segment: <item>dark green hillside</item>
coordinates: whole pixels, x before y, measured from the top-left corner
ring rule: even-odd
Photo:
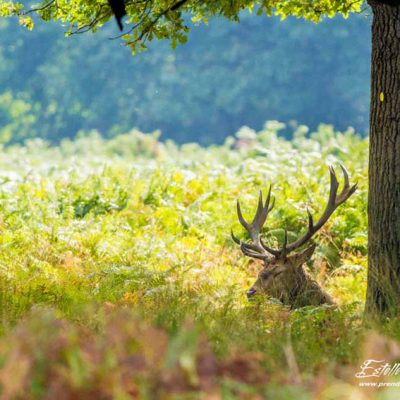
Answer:
[[[0,140],[4,142],[21,140],[27,137],[42,137],[57,142],[63,137],[74,137],[78,131],[96,129],[108,137],[138,127],[146,131],[161,129],[164,137],[183,142],[199,140],[203,143],[219,142],[244,124],[259,130],[267,119],[277,119],[284,122],[295,121],[315,127],[322,122],[333,124],[340,130],[351,126],[364,135],[367,130],[369,95],[369,18],[365,16],[352,16],[348,22],[340,17],[318,24],[297,20],[282,23],[277,19],[259,19],[243,14],[240,25],[221,20],[212,20],[209,27],[199,26],[190,33],[191,46],[180,46],[174,51],[165,43],[152,43],[148,52],[132,59],[129,49],[122,49],[120,40],[111,41],[107,39],[117,34],[114,24],[109,24],[94,35],[78,35],[65,40],[62,27],[41,23],[31,32],[16,28],[16,20],[2,20],[0,27]]]

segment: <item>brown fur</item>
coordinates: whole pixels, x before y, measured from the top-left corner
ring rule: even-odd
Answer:
[[[249,297],[258,293],[262,293],[280,300],[283,304],[291,306],[291,308],[297,308],[310,305],[334,304],[333,300],[309,274],[305,271],[303,266],[306,261],[309,260],[315,249],[315,245],[313,245],[301,253],[286,257],[285,259],[274,259],[265,261],[264,267],[260,272],[256,281],[248,293]]]

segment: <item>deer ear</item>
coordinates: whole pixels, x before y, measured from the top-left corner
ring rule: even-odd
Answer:
[[[306,262],[310,259],[315,250],[316,246],[317,245],[313,244],[311,246],[306,249],[302,252],[294,256],[294,263],[296,267],[299,266],[300,266]]]

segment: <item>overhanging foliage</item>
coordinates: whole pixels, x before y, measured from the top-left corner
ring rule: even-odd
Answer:
[[[338,13],[346,17],[351,12],[359,12],[363,3],[361,0],[308,0],[304,1],[294,0],[231,1],[225,0],[216,1],[212,0],[199,1],[189,0],[160,0],[156,1],[144,0],[128,1],[126,2],[127,20],[127,31],[121,36],[134,52],[146,48],[146,42],[156,39],[169,39],[173,46],[187,41],[187,35],[190,29],[185,16],[190,14],[192,23],[207,23],[209,18],[216,16],[222,16],[230,20],[239,21],[239,15],[242,10],[246,9],[259,15],[277,15],[283,18],[290,16],[301,17],[318,23],[325,16],[331,17]],[[0,15],[5,16],[19,15],[21,24],[32,30],[34,24],[32,15],[37,14],[43,21],[56,20],[68,26],[68,35],[90,31],[95,31],[112,17],[112,12],[106,0],[47,0],[39,4],[32,5],[28,2],[1,1],[0,6]]]

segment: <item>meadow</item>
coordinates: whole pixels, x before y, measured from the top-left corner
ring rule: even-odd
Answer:
[[[362,317],[367,278],[367,176],[368,140],[358,136],[351,130],[341,133],[324,124],[314,133],[301,125],[292,131],[292,141],[280,137],[281,124],[270,120],[259,133],[245,127],[219,146],[202,147],[196,144],[177,145],[171,141],[160,142],[158,131],[148,135],[135,131],[105,141],[95,132],[71,141],[63,140],[57,148],[37,139],[20,146],[3,147],[0,153],[0,270],[1,291],[0,382],[2,399],[129,399],[133,398],[192,399],[399,399],[397,387],[362,387],[355,375],[366,358],[379,357],[391,362],[400,356],[400,322],[394,319],[376,326]],[[276,204],[268,219],[264,238],[272,245],[282,243],[285,227],[289,232],[289,240],[296,238],[307,226],[306,206],[317,216],[323,210],[329,191],[329,164],[339,169],[340,162],[347,167],[352,182],[358,182],[358,190],[333,216],[316,238],[317,248],[308,269],[336,300],[337,306],[307,307],[292,311],[274,299],[260,296],[250,303],[244,295],[255,279],[261,264],[244,257],[230,237],[231,228],[244,240],[245,234],[236,218],[236,199],[240,198],[246,217],[254,213],[259,189],[265,192],[271,183]]]

